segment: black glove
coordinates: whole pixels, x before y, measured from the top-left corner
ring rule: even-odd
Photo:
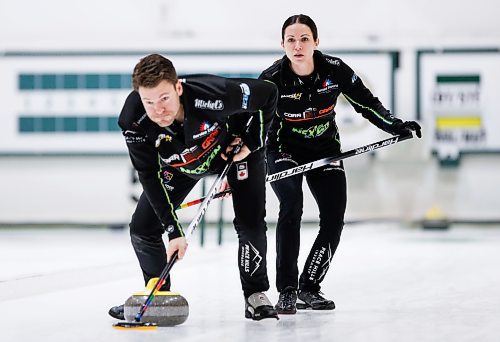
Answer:
[[[392,133],[395,135],[407,135],[411,134],[411,131],[415,131],[418,138],[422,137],[421,131],[421,127],[417,122],[413,121],[409,121],[401,122],[403,121],[399,122],[395,122],[393,125]]]

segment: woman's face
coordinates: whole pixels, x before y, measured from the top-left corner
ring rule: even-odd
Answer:
[[[282,42],[282,47],[284,48],[286,55],[292,63],[296,63],[299,64],[312,62],[313,54],[319,43],[319,39],[314,40],[312,31],[306,24],[296,23],[286,27],[284,34],[284,39]]]

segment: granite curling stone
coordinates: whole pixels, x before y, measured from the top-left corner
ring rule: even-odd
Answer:
[[[141,319],[141,322],[154,323],[158,326],[173,326],[181,324],[187,320],[189,312],[189,308],[187,300],[182,296],[180,294],[168,291],[158,291],[155,295],[152,302],[145,312]],[[126,320],[132,322],[144,303],[155,286],[158,278],[152,278],[148,283],[144,291],[135,293],[125,301],[124,314]]]

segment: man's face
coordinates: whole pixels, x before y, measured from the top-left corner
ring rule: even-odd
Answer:
[[[152,88],[140,87],[137,89],[145,108],[147,115],[150,119],[161,127],[166,127],[171,125],[178,116],[181,108],[180,99],[183,89],[179,80],[175,85],[165,80],[163,80],[156,86]]]

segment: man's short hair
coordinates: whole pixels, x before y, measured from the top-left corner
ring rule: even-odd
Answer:
[[[142,58],[135,66],[132,76],[132,81],[133,87],[136,91],[140,87],[152,88],[158,85],[161,81],[165,80],[175,85],[178,79],[175,68],[170,60],[158,54],[151,54]]]

